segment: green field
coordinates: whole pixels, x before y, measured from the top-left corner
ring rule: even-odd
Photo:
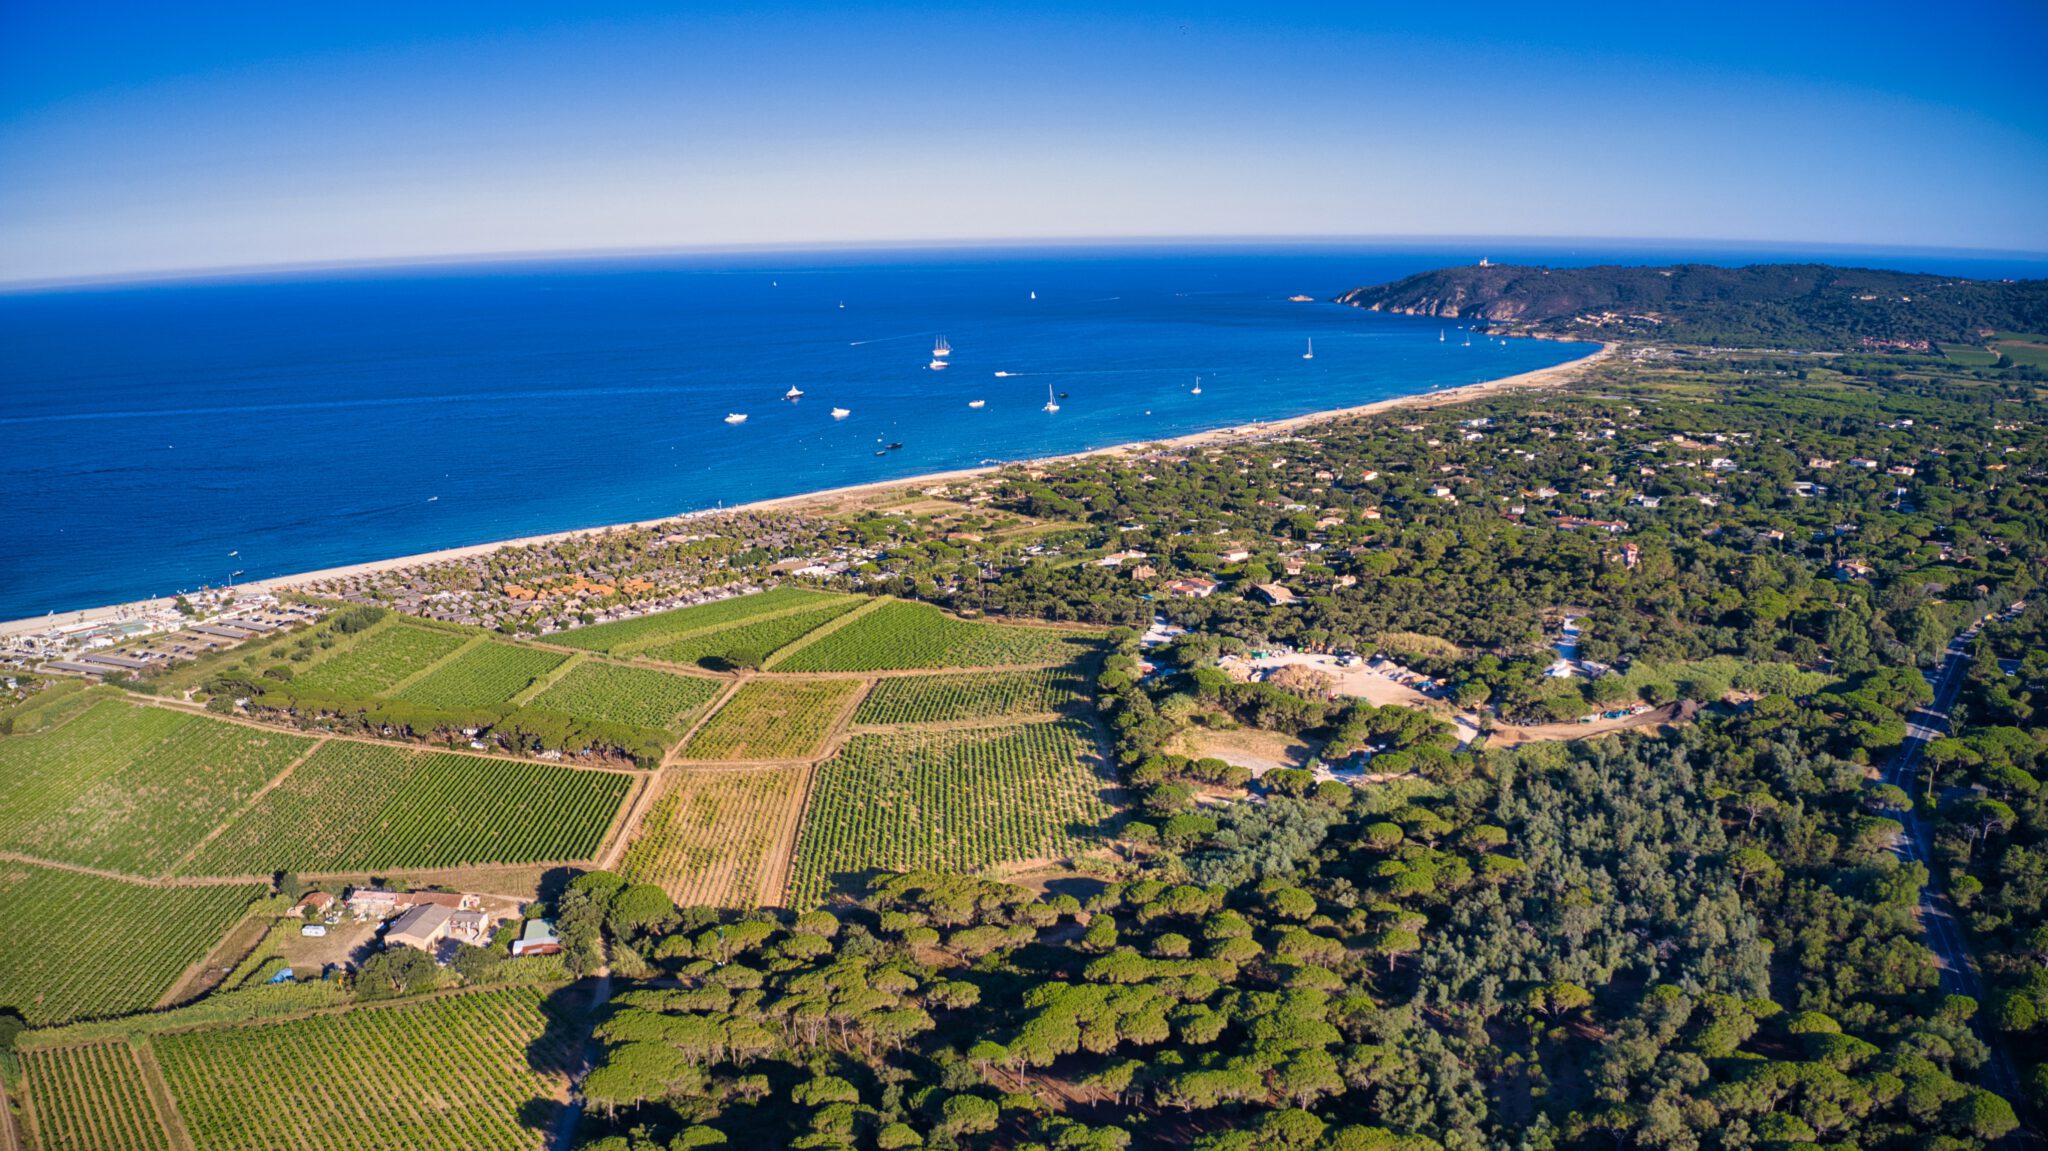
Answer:
[[[1034,714],[1060,710],[1086,697],[1088,681],[1079,668],[1068,667],[944,675],[881,678],[855,712],[854,723],[884,725],[948,722]]]
[[[193,1143],[210,1151],[383,1151],[538,1149],[545,1146],[575,1044],[544,989],[519,988],[360,1008],[280,1023],[203,1029],[159,1035],[151,1042]]]
[[[554,651],[489,641],[472,648],[397,692],[398,698],[429,707],[456,710],[481,708],[506,702],[565,661],[569,657]]]
[[[0,738],[0,847],[56,861],[141,875],[160,875],[312,744],[311,739],[115,699],[102,699],[53,730]]]
[[[677,663],[699,663],[708,659],[717,659],[729,664],[756,667],[769,655],[822,625],[852,610],[865,601],[849,598],[825,606],[719,628],[711,631],[638,649],[635,655]]]
[[[591,858],[632,784],[629,774],[579,769],[551,764],[422,751],[350,741],[333,741],[320,748],[283,782],[209,844],[182,871],[195,875],[251,875],[283,870],[323,873],[395,868],[422,869],[482,864],[573,861]]]
[[[1066,663],[1092,650],[1094,643],[1082,633],[958,620],[929,605],[892,601],[794,651],[775,665],[775,670],[788,672],[857,671]]]
[[[803,758],[816,752],[847,702],[862,686],[860,681],[847,679],[811,680],[768,678],[747,681],[687,743],[681,757],[696,760],[758,760]]]
[[[792,867],[790,903],[802,908],[820,903],[836,886],[836,877],[870,869],[976,871],[1001,862],[1071,854],[1089,847],[1092,833],[1114,814],[1102,793],[1109,785],[1093,764],[1096,751],[1087,726],[1077,720],[955,732],[866,734],[853,737],[837,756],[818,767]]]
[[[723,686],[723,681],[601,662],[586,662],[574,667],[528,703],[530,707],[612,723],[674,731],[686,728],[686,719],[714,699]]]
[[[199,961],[268,887],[254,884],[155,888],[71,872],[0,861],[0,1005],[18,1009],[31,1024],[40,1026],[147,1010],[173,986],[188,966]]]
[[[401,623],[394,623],[364,632],[352,643],[341,647],[296,676],[293,684],[330,695],[346,698],[363,698],[385,694],[409,676],[449,655],[469,641],[461,634]]]
[[[133,1050],[125,1040],[23,1053],[21,1062],[29,1099],[33,1107],[31,1145],[43,1151],[169,1151],[171,1144],[156,1107],[146,1088]]]
[[[614,653],[659,642],[704,629],[726,625],[766,613],[822,604],[843,597],[832,593],[797,587],[780,587],[765,592],[568,631],[547,637],[550,643],[609,653]]]

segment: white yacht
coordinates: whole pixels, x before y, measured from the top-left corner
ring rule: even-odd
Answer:
[[[1006,370],[998,370],[993,373],[996,378],[1006,378],[1013,374]]]
[[[786,400],[797,400],[805,394],[801,389],[792,384],[784,394],[783,398]]]
[[[747,414],[739,413],[730,413],[723,419],[727,424],[736,425],[744,423],[748,418]]]
[[[968,402],[968,406],[972,409],[982,409],[985,405],[985,400],[977,399]]]
[[[834,420],[847,418],[851,414],[849,409],[838,407],[834,407],[831,411],[831,415]]]

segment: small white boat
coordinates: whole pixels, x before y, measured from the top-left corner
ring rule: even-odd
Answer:
[[[1048,400],[1047,404],[1043,406],[1042,410],[1049,413],[1056,413],[1061,409],[1054,396],[1051,385],[1048,385]]]
[[[1202,394],[1201,379],[1197,374],[1191,394],[1196,395]]]
[[[727,424],[736,425],[744,423],[748,418],[747,414],[739,413],[730,413],[723,419]]]
[[[945,359],[933,358],[928,365],[929,370],[937,371],[943,370],[949,366]]]
[[[1005,370],[998,370],[993,373],[996,378],[1006,378],[1013,374]]]
[[[831,411],[832,418],[837,419],[843,419],[851,414],[849,409],[834,407]]]
[[[839,309],[843,310],[845,307],[844,301],[840,301],[837,305]]]
[[[985,400],[977,399],[968,402],[968,406],[972,409],[979,409],[985,407]]]
[[[1312,338],[1308,340],[1306,352],[1301,356],[1305,360],[1311,360],[1314,358]]]
[[[1468,333],[1464,341],[1463,347],[1471,347],[1471,342],[1470,337]]]
[[[1036,301],[1037,297],[1035,290],[1030,292],[1030,299]]]
[[[786,400],[795,400],[801,397],[805,394],[801,389],[793,384],[784,394],[783,398]]]

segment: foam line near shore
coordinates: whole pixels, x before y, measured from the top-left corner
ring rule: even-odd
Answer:
[[[1214,445],[1260,439],[1327,422],[1406,407],[1426,407],[1466,401],[1503,391],[1560,386],[1612,353],[1615,345],[1603,344],[1591,354],[1563,364],[1482,382],[1267,422],[1241,425],[1171,438],[1125,443],[1085,451],[857,484],[711,509],[699,509],[642,521],[572,529],[248,581],[236,587],[251,592],[274,592],[313,582],[390,571],[484,555],[501,549],[542,544],[611,531],[652,527],[694,517],[767,509],[793,510],[809,505],[900,489],[914,489],[993,473],[1006,466],[1050,464],[1143,450]],[[0,622],[0,636],[38,632],[57,625],[127,617],[172,606],[172,596]]]

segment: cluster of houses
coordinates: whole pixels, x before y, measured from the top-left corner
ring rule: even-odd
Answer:
[[[334,923],[344,911],[359,922],[383,922],[382,940],[386,948],[410,947],[438,957],[450,944],[488,945],[495,921],[478,894],[430,891],[406,892],[357,886],[339,904],[331,893],[315,891],[301,899],[294,910],[303,916],[309,912]],[[559,953],[562,947],[549,919],[529,919],[519,937],[508,948],[513,957]],[[326,926],[308,922],[301,931],[310,935],[326,935]]]

